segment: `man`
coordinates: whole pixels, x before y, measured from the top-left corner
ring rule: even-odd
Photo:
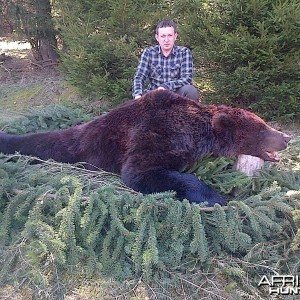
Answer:
[[[192,85],[193,69],[193,63],[191,51],[185,47],[174,45],[177,38],[176,24],[173,21],[165,20],[157,24],[155,37],[159,45],[157,45],[146,48],[142,54],[137,70],[134,77],[133,86],[133,97],[136,99],[140,98],[142,94],[151,90],[158,89],[168,89],[196,101],[199,101],[199,93],[196,88]],[[144,84],[149,80],[149,84],[146,90],[144,90]]]

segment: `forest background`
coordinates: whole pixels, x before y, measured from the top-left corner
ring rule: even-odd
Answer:
[[[192,48],[196,69],[195,82],[202,91],[206,101],[210,101],[247,107],[270,119],[292,119],[299,116],[299,1],[295,0],[284,1],[258,0],[245,1],[241,0],[222,1],[206,0],[170,1],[122,0],[118,1],[60,0],[46,0],[36,1],[30,0],[14,1],[2,1],[2,23],[21,34],[30,42],[36,59],[54,61],[58,59],[61,66],[71,83],[75,85],[84,96],[108,101],[116,105],[131,97],[132,78],[142,50],[155,42],[154,37],[155,26],[160,20],[168,18],[178,22],[179,39],[178,43]]]
[[[0,247],[1,255],[0,281],[2,289],[1,297],[8,299],[193,299],[268,299],[268,291],[257,287],[261,275],[278,273],[299,274],[300,219],[299,214],[300,165],[298,132],[292,132],[295,141],[283,156],[280,165],[267,165],[256,177],[248,178],[232,169],[233,161],[207,158],[191,170],[232,200],[227,210],[218,207],[213,211],[176,201],[172,193],[143,197],[124,187],[116,176],[104,173],[93,174],[74,167],[44,161],[38,166],[30,164],[31,158],[17,156],[1,157]],[[166,1],[138,0],[52,0],[0,0],[0,34],[5,39],[21,39],[31,44],[30,70],[34,69],[37,76],[43,76],[44,90],[39,86],[22,84],[30,74],[14,72],[9,55],[0,55],[0,68],[3,75],[0,104],[7,115],[5,104],[12,111],[25,105],[26,90],[43,96],[27,97],[38,99],[38,109],[17,117],[2,118],[0,124],[6,131],[17,133],[65,127],[94,117],[131,98],[132,80],[142,49],[154,43],[154,28],[161,19],[173,19],[178,23],[179,43],[192,49],[196,69],[194,82],[201,92],[203,103],[227,104],[250,109],[280,127],[284,124],[296,124],[299,120],[300,0],[209,0]],[[58,95],[59,103],[50,100]],[[68,94],[61,94],[67,85]],[[233,190],[242,192],[233,194]]]

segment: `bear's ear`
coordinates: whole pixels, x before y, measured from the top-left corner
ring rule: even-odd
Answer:
[[[212,126],[215,131],[220,132],[227,130],[232,128],[233,130],[234,123],[231,116],[224,112],[219,112],[214,115],[212,121]]]

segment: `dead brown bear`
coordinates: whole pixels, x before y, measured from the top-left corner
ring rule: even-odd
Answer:
[[[192,165],[200,158],[209,154],[213,154],[217,156],[234,157],[240,154],[246,154],[259,157],[264,160],[277,161],[275,152],[285,149],[290,140],[289,136],[272,128],[256,115],[246,110],[224,106],[204,105],[185,98],[169,91],[157,91],[150,92],[137,100],[131,100],[105,115],[86,123],[62,130],[21,135],[15,135],[0,133],[0,151],[7,154],[11,154],[17,151],[22,154],[35,156],[44,160],[51,159],[68,163],[85,162],[87,167],[91,169],[99,168],[120,174],[123,181],[130,187],[143,193],[151,193],[172,190],[176,191],[178,198],[198,203],[206,201],[212,206],[216,203],[225,204],[225,200],[212,189],[193,175],[180,172],[184,166]]]

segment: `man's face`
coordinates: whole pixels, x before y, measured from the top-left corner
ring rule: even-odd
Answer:
[[[177,38],[177,32],[176,34],[173,27],[164,27],[158,29],[158,34],[155,35],[156,39],[158,42],[163,52],[167,52],[171,51]]]

